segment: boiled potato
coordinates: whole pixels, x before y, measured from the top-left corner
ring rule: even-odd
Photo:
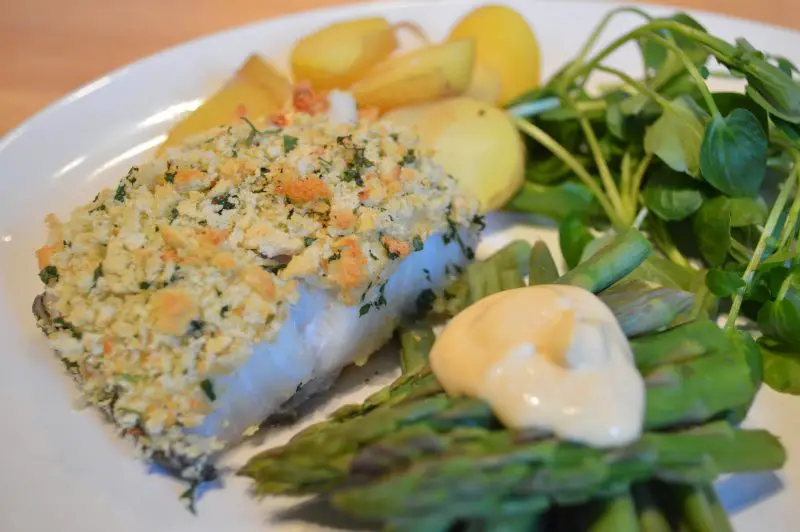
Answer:
[[[458,22],[449,35],[448,40],[470,38],[474,39],[476,48],[476,63],[493,72],[500,82],[500,93],[495,103],[505,104],[527,91],[536,87],[540,81],[540,52],[537,40],[531,28],[523,17],[511,8],[497,5],[490,5],[475,9]],[[475,73],[480,73],[482,69],[476,69]],[[479,79],[472,83],[479,83]]]
[[[167,148],[181,144],[186,138],[217,126],[235,123],[243,116],[248,116],[251,120],[258,121],[281,109],[291,96],[292,89],[288,80],[260,58],[253,54],[227,83],[169,131],[167,140],[159,147],[158,154],[163,153]]]
[[[469,97],[492,104],[499,102],[502,88],[500,76],[493,70],[480,63],[475,62],[472,77],[469,85],[463,95]]]
[[[376,107],[382,111],[402,106],[415,104],[461,94],[470,84],[474,59],[474,43],[470,38],[422,48],[403,55],[393,57],[378,65],[349,88],[361,107]]]
[[[330,25],[298,41],[291,52],[290,61],[294,79],[298,81],[308,81],[315,90],[326,90],[346,88],[359,79],[371,68],[394,52],[398,45],[394,29],[385,18],[374,17],[346,21]]]
[[[489,104],[468,97],[459,97],[410,107],[400,108],[385,114],[384,119],[404,127],[416,127],[422,146],[434,150],[434,159],[464,187],[479,199],[484,212],[502,207],[517,191],[523,183],[525,154],[524,145],[516,127],[503,111]]]

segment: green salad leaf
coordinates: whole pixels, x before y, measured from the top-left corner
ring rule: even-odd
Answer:
[[[589,231],[580,215],[574,213],[565,217],[559,225],[559,243],[562,254],[568,267],[573,268],[578,265],[581,259],[583,252],[586,247],[594,238]]]
[[[740,289],[746,286],[746,284],[738,273],[716,269],[711,269],[706,275],[706,285],[712,293],[719,297],[729,297],[733,295]]]
[[[718,197],[705,202],[693,218],[693,226],[697,239],[697,243],[701,254],[711,266],[721,266],[725,261],[731,247],[731,209],[730,204],[725,197]]]
[[[669,167],[663,166],[654,172],[643,189],[642,198],[644,205],[660,218],[666,221],[678,221],[686,219],[697,211],[702,205],[704,198],[703,194],[697,181],[684,174],[673,171]]]
[[[766,174],[767,138],[757,118],[748,109],[735,109],[727,117],[715,116],[706,128],[700,153],[700,167],[703,178],[714,187],[730,196],[755,196],[759,191]]]
[[[698,176],[700,169],[700,153],[705,127],[703,118],[700,113],[688,99],[680,98],[673,101],[673,104],[666,108],[661,116],[653,125],[648,128],[644,138],[644,149],[649,153],[655,154],[665,163],[674,170],[687,173],[693,176]]]

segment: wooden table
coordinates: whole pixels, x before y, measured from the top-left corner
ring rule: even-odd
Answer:
[[[253,21],[296,11],[347,3],[355,0],[0,0],[0,136],[42,107],[72,90],[110,70],[163,48],[201,35]],[[789,26],[800,29],[800,0],[661,0],[685,8],[697,8]]]

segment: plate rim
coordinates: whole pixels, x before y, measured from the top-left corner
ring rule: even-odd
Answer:
[[[173,54],[179,55],[181,50],[190,48],[200,43],[229,35],[267,23],[285,22],[290,23],[292,19],[310,15],[317,17],[328,18],[340,16],[344,18],[351,13],[368,13],[392,11],[413,7],[427,6],[432,10],[438,5],[481,5],[494,3],[503,4],[505,0],[481,0],[478,4],[473,0],[439,0],[435,5],[428,0],[371,0],[364,2],[358,2],[303,10],[271,17],[262,18],[246,23],[214,31],[162,48],[121,65],[84,83],[40,108],[9,130],[0,137],[0,155],[12,148],[15,141],[29,130],[63,108],[88,96],[98,89],[115,82],[139,68],[144,64],[157,58]],[[634,5],[645,10],[685,12],[697,17],[712,17],[726,21],[758,26],[762,30],[795,33],[800,36],[800,30],[766,22],[702,9],[682,9],[678,6],[659,3],[645,3],[634,0],[629,2],[615,1],[606,2],[594,0],[533,0],[532,4],[579,4],[604,5],[608,11],[624,5]]]

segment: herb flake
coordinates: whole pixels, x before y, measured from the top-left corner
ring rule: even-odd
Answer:
[[[214,389],[213,384],[210,379],[204,379],[200,384],[201,389],[210,401],[215,401],[217,397]]]
[[[283,144],[284,152],[287,153],[291,152],[297,145],[298,141],[297,137],[289,135],[283,135]]]
[[[46,285],[48,285],[52,282],[58,281],[59,277],[58,271],[56,267],[52,265],[48,265],[40,271],[39,276],[42,282]]]

